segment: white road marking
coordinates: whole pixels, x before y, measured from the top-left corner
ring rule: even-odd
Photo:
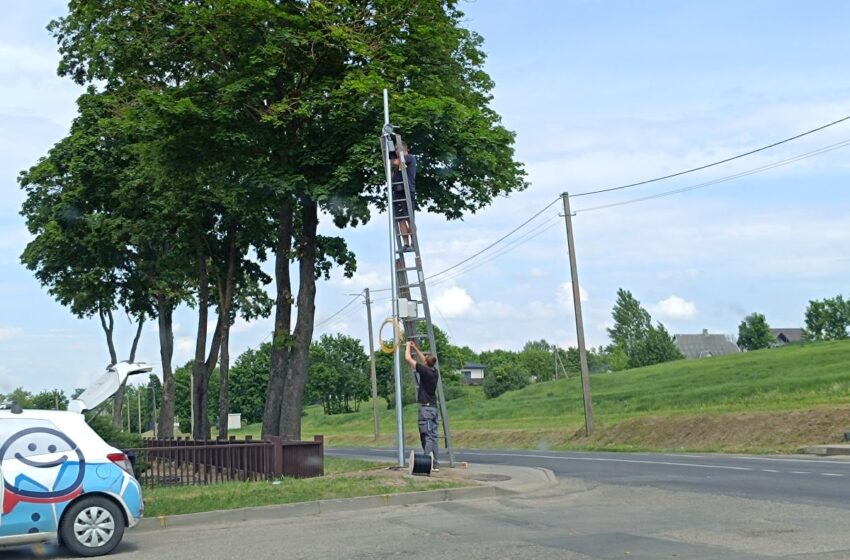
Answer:
[[[539,455],[523,454],[473,453],[475,452],[467,452],[462,455],[472,455],[496,457],[510,457],[533,458],[557,460],[574,461],[609,462],[621,463],[644,464],[655,464],[660,465],[724,470],[747,471],[753,471],[753,468],[721,465],[711,465],[688,463],[627,459],[604,458],[598,457],[570,457]]]
[[[782,472],[777,470],[772,469],[760,469],[761,472],[777,473]]]
[[[822,476],[839,477],[843,477],[846,475],[834,473],[821,473]]]
[[[791,474],[813,474],[809,471],[791,471]]]

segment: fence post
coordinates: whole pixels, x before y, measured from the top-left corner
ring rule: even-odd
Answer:
[[[274,477],[279,477],[283,475],[283,439],[279,436],[273,436],[268,439],[272,445],[272,473]]]
[[[314,435],[314,442],[319,443],[319,452],[318,457],[320,460],[320,471],[319,476],[324,476],[324,439],[323,435]]]

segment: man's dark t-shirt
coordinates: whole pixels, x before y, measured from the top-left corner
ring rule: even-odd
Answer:
[[[432,368],[422,364],[417,363],[415,367],[416,371],[419,375],[419,387],[417,397],[418,404],[425,404],[436,405],[436,391],[438,378],[439,374],[436,368]]]

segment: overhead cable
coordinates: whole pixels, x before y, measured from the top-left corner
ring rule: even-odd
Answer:
[[[846,121],[850,120],[850,116],[848,116],[837,120],[802,133],[738,155],[690,169],[663,176],[624,185],[579,193],[570,195],[571,198],[575,198],[627,189],[680,176],[702,170],[746,157],[818,132]]]

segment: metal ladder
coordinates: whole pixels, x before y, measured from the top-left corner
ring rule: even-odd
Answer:
[[[384,166],[391,166],[389,153],[395,150],[400,162],[399,169],[402,180],[392,182],[392,188],[403,187],[408,217],[396,217],[393,209],[388,209],[392,214],[394,222],[397,292],[396,296],[415,304],[417,311],[421,305],[424,314],[425,332],[421,332],[422,320],[418,317],[406,317],[402,320],[406,339],[414,341],[419,345],[420,341],[427,340],[429,344],[429,351],[437,360],[436,364],[439,372],[439,357],[436,344],[420,250],[414,216],[414,210],[404,158],[401,153],[402,140],[400,135],[395,133],[389,124],[384,129],[381,139]],[[444,440],[450,467],[454,467],[454,457],[451,431],[446,407],[441,374],[437,386],[437,396],[443,432],[440,438]],[[408,235],[411,241],[410,250],[405,251],[400,225],[402,220],[408,220],[410,231]],[[419,378],[414,367],[412,374],[417,392],[419,387]],[[411,254],[413,259],[412,267],[406,264],[406,254]],[[410,271],[417,271],[413,283],[409,278]]]

